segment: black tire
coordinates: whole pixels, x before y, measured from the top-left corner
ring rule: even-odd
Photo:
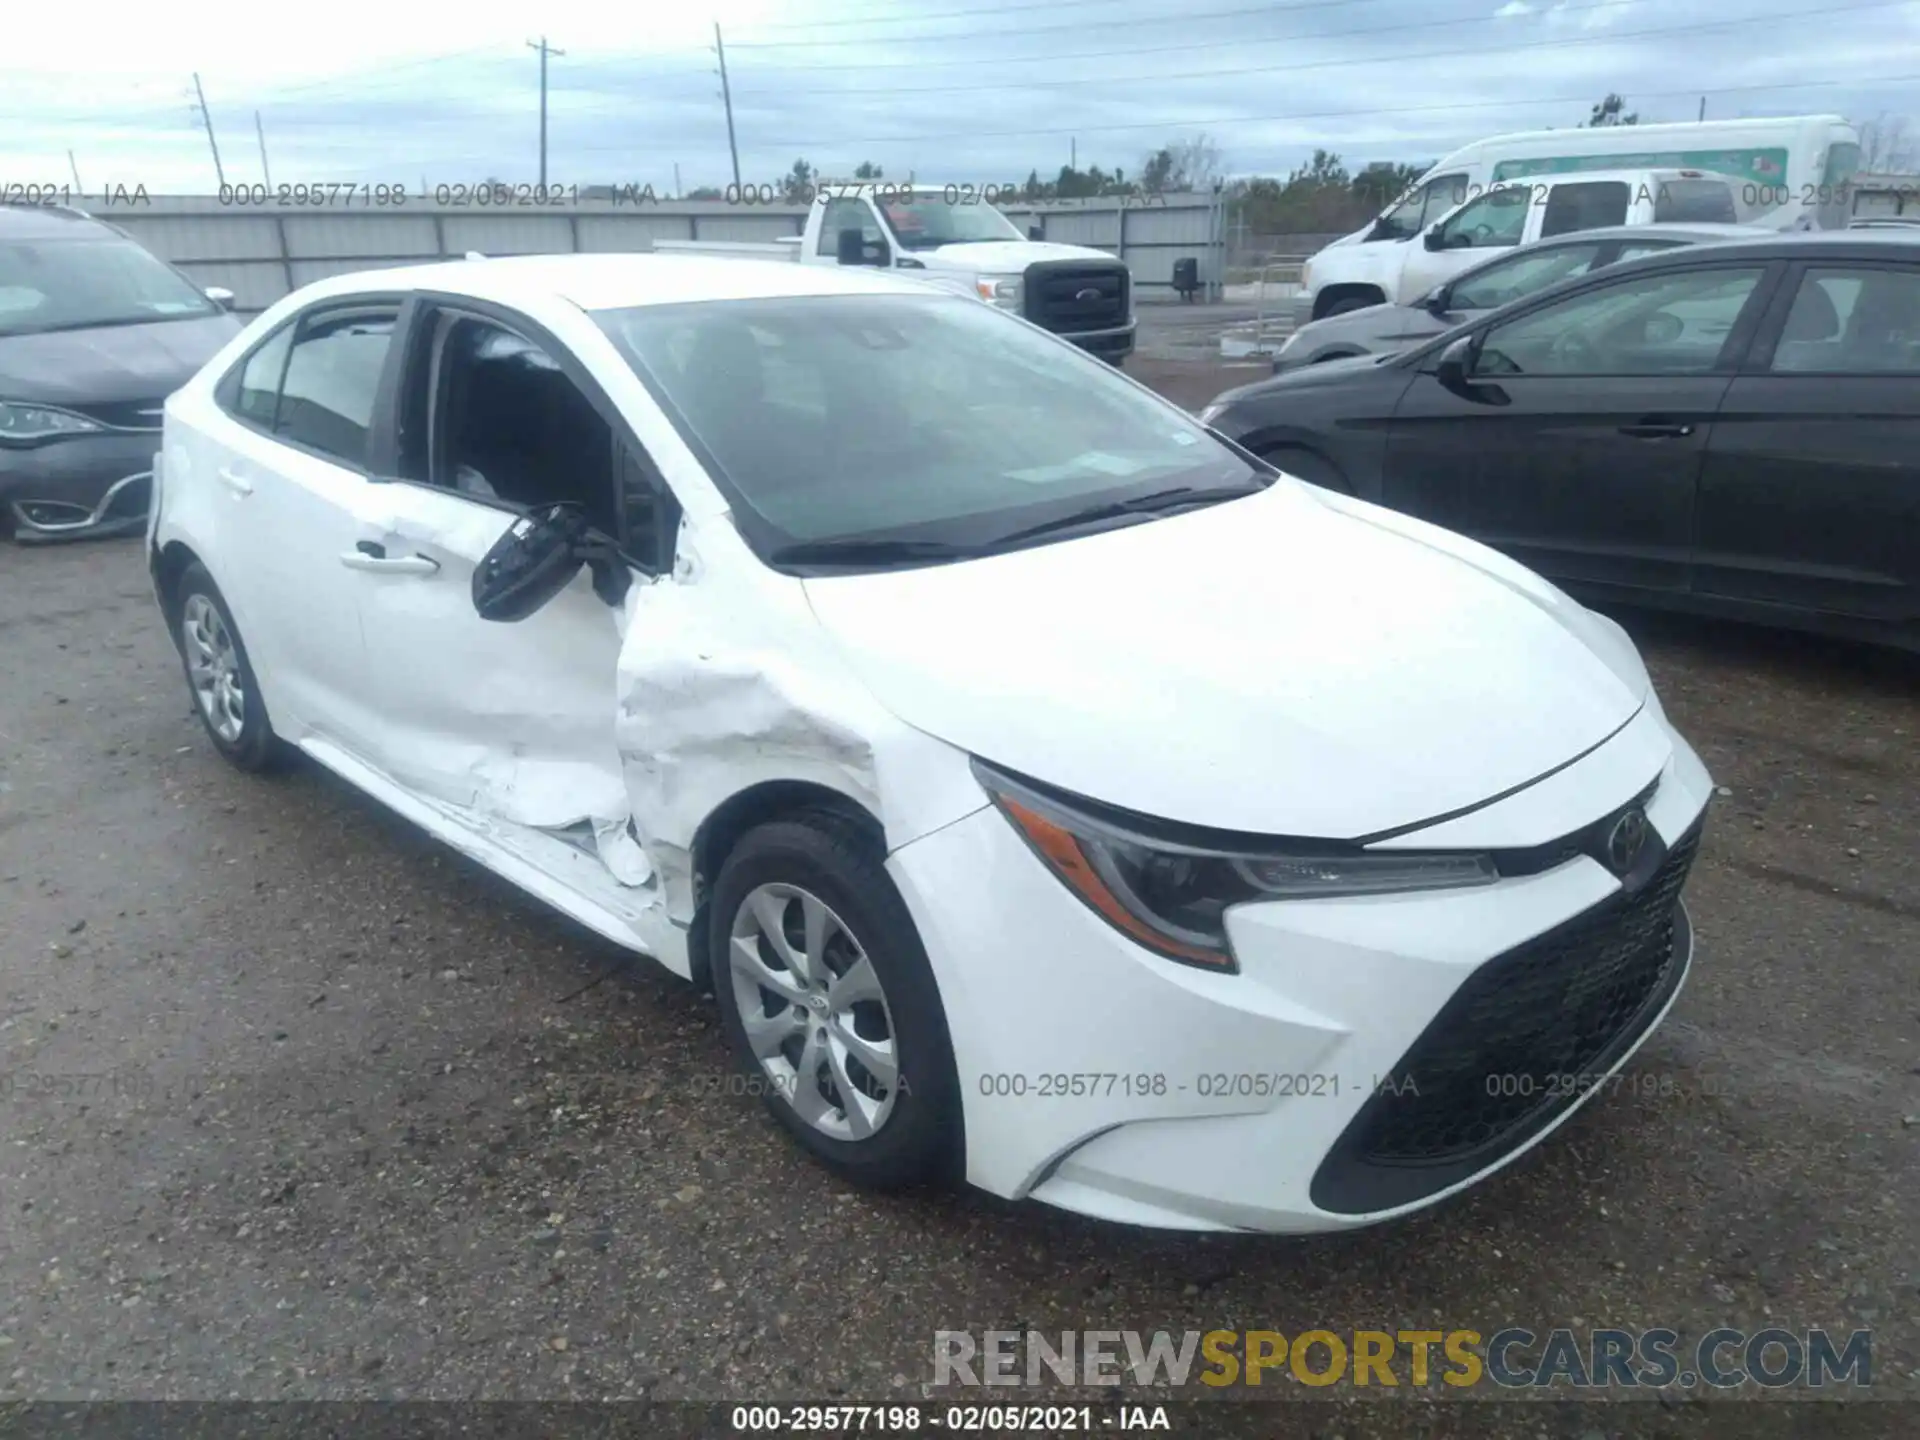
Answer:
[[[276,738],[243,639],[223,596],[204,567],[198,561],[190,563],[179,579],[170,610],[176,648],[181,655],[191,703],[207,735],[221,756],[240,770],[256,773],[272,769],[283,759],[283,750]],[[242,722],[236,737],[221,736],[208,714],[195,683],[189,642],[182,630],[196,596],[212,606],[231,641],[235,669],[242,691]]]
[[[732,1054],[748,1090],[759,1093],[774,1118],[810,1155],[850,1182],[878,1191],[949,1181],[964,1173],[960,1089],[938,989],[915,924],[872,845],[851,822],[825,812],[766,823],[743,836],[722,866],[712,895],[708,940],[711,980]],[[730,953],[736,918],[757,888],[768,884],[797,887],[825,902],[866,954],[884,992],[900,1074],[890,1110],[877,1130],[863,1139],[836,1139],[798,1114],[786,1090],[772,1082],[750,1045],[741,1013]]]
[[[1334,302],[1328,306],[1324,313],[1314,318],[1326,319],[1359,310],[1375,307],[1383,302],[1362,296],[1351,296]]]
[[[1317,453],[1300,447],[1278,446],[1260,452],[1261,458],[1291,476],[1336,493],[1350,495],[1354,493],[1351,484],[1333,463]]]

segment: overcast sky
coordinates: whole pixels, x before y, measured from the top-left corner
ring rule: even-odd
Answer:
[[[682,5],[547,0],[533,7],[475,0],[432,17],[371,0],[280,7],[185,0],[164,8],[18,4],[0,58],[0,185],[68,181],[71,148],[85,189],[141,183],[157,193],[213,193],[216,176],[191,89],[198,70],[229,182],[260,180],[259,111],[274,181],[533,180],[538,164],[538,64],[530,22],[566,53],[550,60],[549,179],[560,183],[649,182],[662,191],[730,179],[725,119],[711,46],[714,20],[725,29],[743,181],[775,181],[802,155],[828,174],[867,160],[937,180],[1012,181],[1077,160],[1133,171],[1156,145],[1206,131],[1233,174],[1283,173],[1323,145],[1355,167],[1370,160],[1427,161],[1470,139],[1506,130],[1577,125],[1607,90],[1620,90],[1644,121],[1694,119],[1704,92],[1709,118],[1836,111],[1861,122],[1883,113],[1920,115],[1920,0],[1268,0],[722,0]]]

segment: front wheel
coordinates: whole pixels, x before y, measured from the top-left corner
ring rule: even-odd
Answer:
[[[765,824],[746,835],[722,867],[711,898],[710,959],[714,989],[738,1068],[784,1129],[807,1151],[846,1179],[869,1188],[890,1189],[952,1177],[960,1168],[961,1118],[954,1059],[935,979],[911,916],[868,841],[838,816],[823,814]]]

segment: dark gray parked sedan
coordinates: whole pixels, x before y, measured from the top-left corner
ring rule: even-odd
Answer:
[[[1275,356],[1275,373],[1356,355],[1392,353],[1425,341],[1470,318],[1569,278],[1598,270],[1619,261],[1684,246],[1773,236],[1777,231],[1746,225],[1676,223],[1667,225],[1617,226],[1571,233],[1504,252],[1449,279],[1413,305],[1376,305],[1311,322],[1294,331]]]
[[[117,228],[65,207],[0,205],[0,530],[25,543],[134,532],[145,528],[163,401],[239,331],[242,324],[224,308],[225,292],[204,293]]]

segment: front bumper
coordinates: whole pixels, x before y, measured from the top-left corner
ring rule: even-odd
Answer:
[[[1137,322],[1129,322],[1125,327],[1074,334],[1062,333],[1059,338],[1066,340],[1096,356],[1113,361],[1125,359],[1135,348]]]
[[[158,430],[72,437],[31,448],[0,450],[0,506],[17,542],[38,543],[136,533],[145,529],[151,499],[152,469],[162,439]]]
[[[1475,1031],[1525,1041],[1530,1021],[1482,1013],[1464,1030],[1444,1013],[1500,979],[1621,902],[1623,883],[1584,854],[1478,890],[1239,906],[1228,919],[1241,974],[1217,975],[1163,961],[1131,944],[1068,894],[991,807],[897,851],[889,865],[918,923],[941,988],[963,1091],[969,1180],[1000,1196],[1033,1198],[1099,1218],[1183,1229],[1312,1232],[1372,1224],[1434,1204],[1514,1161],[1599,1090],[1661,1020],[1691,964],[1691,930],[1677,900],[1660,915],[1670,948],[1611,1009],[1600,1047],[1475,1049]],[[1682,848],[1706,809],[1712,785],[1699,759],[1652,704],[1605,747],[1530,789],[1398,844],[1532,846],[1569,834],[1629,803],[1657,776],[1645,814],[1667,850]],[[1563,960],[1551,1005],[1585,1005],[1609,983],[1604,940]],[[1565,1055],[1552,1074],[1477,1074],[1473,1066],[1538,1062],[1542,1054]]]

